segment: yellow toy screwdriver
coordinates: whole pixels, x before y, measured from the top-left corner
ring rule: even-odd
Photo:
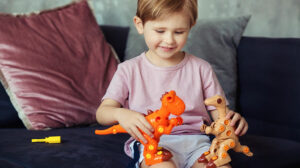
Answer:
[[[44,139],[32,139],[32,142],[38,142],[53,143],[61,143],[61,137],[59,136],[49,136],[51,137],[47,137]]]

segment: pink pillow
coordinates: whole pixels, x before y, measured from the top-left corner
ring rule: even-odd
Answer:
[[[35,130],[91,124],[96,122],[95,117],[96,110],[100,102],[117,67],[117,62],[109,45],[105,40],[103,34],[100,30],[86,0],[85,0],[60,8],[44,11],[38,14],[12,16],[7,14],[0,14],[0,78],[11,100],[26,128]]]

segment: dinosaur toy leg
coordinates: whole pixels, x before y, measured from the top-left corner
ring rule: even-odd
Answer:
[[[205,152],[198,158],[198,162],[201,163],[208,163],[208,161],[205,156],[206,156],[211,152],[208,151],[206,152]]]
[[[145,163],[148,165],[152,165],[154,164],[161,163],[161,162],[169,160],[173,156],[170,151],[166,150],[167,149],[161,148],[159,146],[158,150],[159,149],[155,154],[144,152]]]
[[[152,165],[160,162],[169,160],[172,156],[171,152],[163,148],[159,147],[157,141],[146,134],[144,134],[144,136],[147,140],[148,143],[147,144],[143,144],[144,146],[144,151],[143,155],[145,159],[145,163],[148,165]]]
[[[236,147],[233,149],[235,152],[239,152],[243,153],[248,156],[253,156],[253,154],[250,150],[248,146],[244,145],[241,145],[239,142]]]
[[[198,162],[201,163],[208,163],[209,159],[210,161],[212,157],[216,156],[217,148],[217,141],[218,143],[217,139],[214,139],[212,142],[211,146],[210,147],[209,151],[205,152],[200,156],[202,157],[199,157]]]
[[[217,150],[217,155],[212,158],[208,164],[207,167],[211,168],[222,165],[229,163],[232,160],[227,152],[228,150],[233,148],[236,147],[236,144],[234,140],[232,139],[228,139],[220,143],[220,147],[218,151]]]

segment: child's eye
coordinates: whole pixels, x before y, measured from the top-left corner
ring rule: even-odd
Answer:
[[[183,34],[185,32],[181,31],[177,31],[177,32],[174,33],[176,34]]]
[[[162,30],[156,30],[157,33],[164,33],[164,31]]]

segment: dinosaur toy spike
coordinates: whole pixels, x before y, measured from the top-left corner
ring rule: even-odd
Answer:
[[[162,105],[160,109],[155,111],[151,111],[149,115],[145,116],[147,120],[152,126],[154,129],[154,137],[152,138],[145,133],[141,131],[143,135],[146,139],[148,143],[146,144],[140,141],[144,146],[144,153],[143,153],[145,160],[146,165],[152,165],[164,161],[168,160],[173,156],[170,152],[165,149],[158,147],[158,145],[160,138],[163,134],[170,134],[174,126],[182,125],[183,121],[181,117],[179,117],[185,110],[185,105],[183,101],[177,96],[175,91],[165,92],[161,98]],[[95,130],[95,134],[101,135],[121,133],[126,133],[126,130],[118,124],[111,127],[105,130]],[[176,115],[178,117],[169,119],[170,114]]]

